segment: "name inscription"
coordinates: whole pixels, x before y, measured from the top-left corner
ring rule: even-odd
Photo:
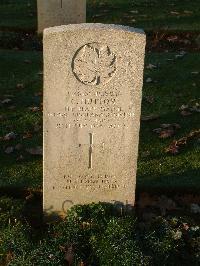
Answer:
[[[114,90],[109,92],[105,91],[103,92],[91,92],[93,91],[83,93],[77,92],[71,95],[69,94],[66,95],[66,104],[61,112],[56,112],[48,113],[48,117],[54,119],[55,126],[57,129],[84,128],[121,128],[128,127],[129,123],[126,121],[134,118],[133,106],[130,102],[128,106],[124,106],[120,103],[123,99],[121,94],[119,90]]]

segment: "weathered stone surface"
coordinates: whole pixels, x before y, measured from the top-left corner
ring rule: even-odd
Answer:
[[[46,28],[56,26],[71,24],[83,23],[86,22],[86,0],[37,0],[38,20],[38,32],[41,33]]]
[[[75,204],[82,204],[94,202],[100,202],[121,203],[127,205],[134,205],[139,132],[145,44],[145,35],[143,31],[123,26],[96,24],[80,24],[49,28],[44,31],[44,72],[45,78],[44,87],[44,212],[64,214],[68,208]]]

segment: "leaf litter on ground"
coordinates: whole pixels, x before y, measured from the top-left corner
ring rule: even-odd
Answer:
[[[37,146],[32,148],[27,148],[26,150],[29,154],[34,155],[43,155],[43,148],[41,146]]]
[[[199,139],[200,137],[200,128],[199,130],[191,131],[188,135],[177,140],[174,140],[165,150],[166,153],[171,153],[169,154],[175,155],[179,153],[182,148],[186,146],[189,142],[195,139]]]
[[[174,136],[177,130],[181,128],[182,127],[178,124],[176,123],[172,123],[174,124],[161,124],[159,128],[154,129],[153,132],[154,132],[159,135],[159,138],[163,139],[168,138]]]

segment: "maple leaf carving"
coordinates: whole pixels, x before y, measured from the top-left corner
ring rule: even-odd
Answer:
[[[92,44],[87,44],[80,49],[79,49],[74,58],[72,69],[73,67],[73,72],[77,79],[83,83],[89,85],[94,85],[105,84],[110,81],[116,71],[116,55],[111,52],[109,47],[105,45],[101,45],[97,43],[90,43]]]

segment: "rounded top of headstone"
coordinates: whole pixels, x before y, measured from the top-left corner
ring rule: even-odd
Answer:
[[[135,33],[145,35],[145,32],[141,29],[131,27],[127,26],[111,24],[92,23],[82,23],[80,24],[74,24],[64,25],[48,28],[44,30],[44,34],[49,34],[53,33],[66,32],[84,30],[98,30],[113,31],[124,32]]]

